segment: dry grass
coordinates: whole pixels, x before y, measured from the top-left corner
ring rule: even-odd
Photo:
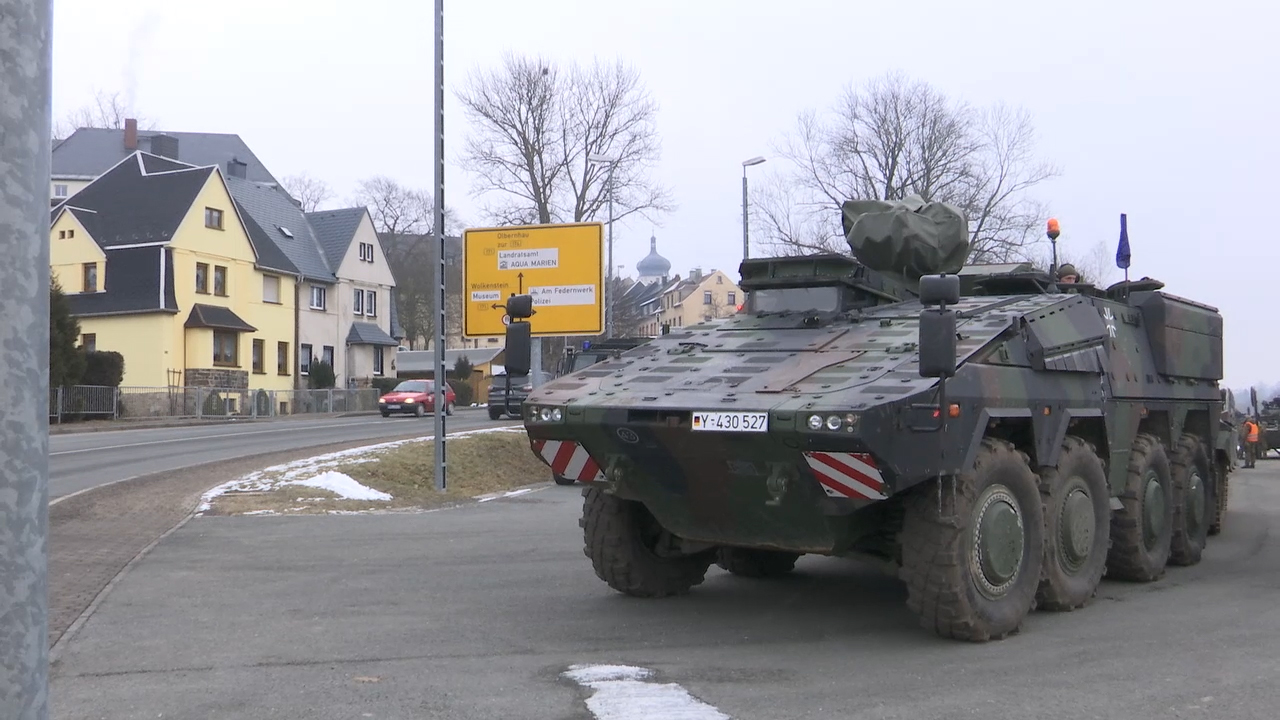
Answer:
[[[321,471],[330,470],[345,474],[365,486],[390,494],[391,501],[345,500],[328,491],[298,485],[280,486],[253,492],[229,492],[213,499],[205,515],[223,515],[273,512],[279,514],[311,514],[332,512],[405,511],[439,507],[469,501],[478,496],[508,491],[551,480],[551,471],[531,451],[527,437],[523,432],[493,432],[453,438],[447,442],[448,488],[443,494],[435,489],[434,443],[430,441],[412,443],[363,455],[335,465],[326,464]],[[268,472],[262,478],[267,482],[278,479],[284,473]]]

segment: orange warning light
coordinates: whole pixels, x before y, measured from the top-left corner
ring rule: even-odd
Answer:
[[[1059,221],[1055,218],[1050,218],[1047,223],[1047,236],[1052,239],[1056,239],[1060,234],[1060,230]]]

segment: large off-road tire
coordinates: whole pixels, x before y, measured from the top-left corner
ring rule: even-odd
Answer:
[[[902,578],[907,582],[908,606],[919,618],[922,626],[944,637],[972,641],[998,640],[1018,630],[1034,604],[1044,556],[1044,518],[1037,477],[1029,466],[1027,456],[1003,440],[983,439],[973,470],[946,481],[937,480],[922,486],[907,499],[902,535]],[[954,504],[949,489],[954,481]],[[939,489],[942,493],[941,511],[939,507]]]
[[[1054,611],[1067,611],[1082,607],[1093,598],[1105,571],[1110,535],[1110,497],[1105,470],[1094,448],[1080,438],[1069,436],[1065,439],[1056,468],[1043,468],[1040,487],[1044,505],[1045,524],[1045,557],[1037,597],[1037,608]]]
[[[497,420],[501,417],[502,413],[501,409],[497,407],[490,406],[488,409],[488,415],[491,420]]]
[[[1214,515],[1208,529],[1208,535],[1217,535],[1221,533],[1222,527],[1227,509],[1229,492],[1229,474],[1225,463],[1220,463],[1218,470],[1218,481],[1215,487]]]
[[[760,578],[782,575],[791,572],[801,554],[789,552],[731,547],[721,547],[717,553],[716,564],[723,569],[733,574],[745,577]]]
[[[1170,554],[1175,496],[1169,460],[1161,441],[1149,434],[1140,434],[1136,438],[1131,451],[1125,490],[1119,497],[1124,509],[1112,512],[1111,527],[1112,542],[1107,561],[1107,573],[1109,578],[1142,582],[1154,581],[1163,575]]]
[[[1194,435],[1183,435],[1174,452],[1171,464],[1175,496],[1174,514],[1169,564],[1183,566],[1193,565],[1199,562],[1206,544],[1209,526],[1216,514],[1215,485],[1209,458],[1202,443]]]
[[[615,590],[631,596],[653,598],[684,594],[702,582],[715,556],[714,549],[693,555],[661,556],[653,552],[658,540],[665,532],[642,503],[617,498],[597,488],[586,488],[583,492],[584,499],[583,514],[580,524],[584,531],[584,552],[591,560],[597,575]]]

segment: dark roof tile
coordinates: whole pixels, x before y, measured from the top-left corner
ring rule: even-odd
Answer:
[[[328,262],[330,268],[336,273],[345,257],[358,226],[367,210],[364,206],[306,213],[306,218],[310,223],[319,244]]]
[[[193,305],[190,313],[184,325],[187,328],[207,328],[229,330],[244,332],[256,332],[256,328],[247,323],[229,308],[220,306],[197,303]]]
[[[398,342],[391,337],[376,324],[364,322],[354,322],[346,339],[347,344],[365,345],[399,346]]]

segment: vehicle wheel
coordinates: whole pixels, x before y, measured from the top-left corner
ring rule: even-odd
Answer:
[[[415,417],[420,418],[424,416],[425,412],[424,406],[420,403],[415,406],[414,411]]]
[[[576,481],[555,473],[553,473],[553,478],[555,483],[559,485],[566,486],[575,484]]]
[[[721,547],[717,553],[716,565],[735,575],[756,578],[779,576],[792,571],[800,553],[730,547]]]
[[[1093,447],[1078,437],[1067,436],[1056,468],[1043,468],[1041,475],[1041,488],[1046,526],[1044,565],[1037,595],[1037,607],[1052,611],[1067,611],[1082,607],[1093,598],[1105,571],[1110,533],[1110,495],[1104,468]]]
[[[1228,505],[1229,485],[1228,469],[1225,463],[1219,465],[1219,480],[1216,489],[1214,502],[1215,508],[1214,516],[1208,528],[1208,535],[1215,535],[1220,534]]]
[[[1199,562],[1207,540],[1208,528],[1216,507],[1214,481],[1208,456],[1199,439],[1192,435],[1182,435],[1172,459],[1172,475],[1175,497],[1170,556],[1169,562],[1174,565],[1189,566]]]
[[[387,418],[390,416],[390,412],[384,411],[380,413],[383,418]]]
[[[488,408],[488,415],[491,420],[497,420],[501,417],[502,413],[501,409],[492,406]]]
[[[1141,582],[1150,582],[1162,576],[1170,554],[1175,497],[1169,462],[1163,445],[1151,434],[1139,434],[1135,440],[1130,456],[1126,488],[1119,498],[1124,508],[1113,513],[1111,520],[1112,543],[1107,560],[1108,577]]]
[[[938,480],[925,484],[908,498],[902,533],[902,577],[908,585],[907,606],[919,617],[921,625],[944,637],[972,641],[998,640],[1017,630],[1034,605],[1044,556],[1044,516],[1037,479],[1030,467],[1027,456],[1003,440],[983,439],[973,470],[946,481]]]
[[[684,594],[703,581],[715,554],[713,549],[693,555],[660,555],[656,550],[668,535],[642,503],[620,499],[597,488],[587,488],[583,490],[584,502],[580,525],[584,531],[584,554],[591,559],[596,574],[615,590],[631,596],[654,598]]]
[[[455,403],[451,402],[446,405],[446,415],[451,416],[454,414],[455,408]]]

